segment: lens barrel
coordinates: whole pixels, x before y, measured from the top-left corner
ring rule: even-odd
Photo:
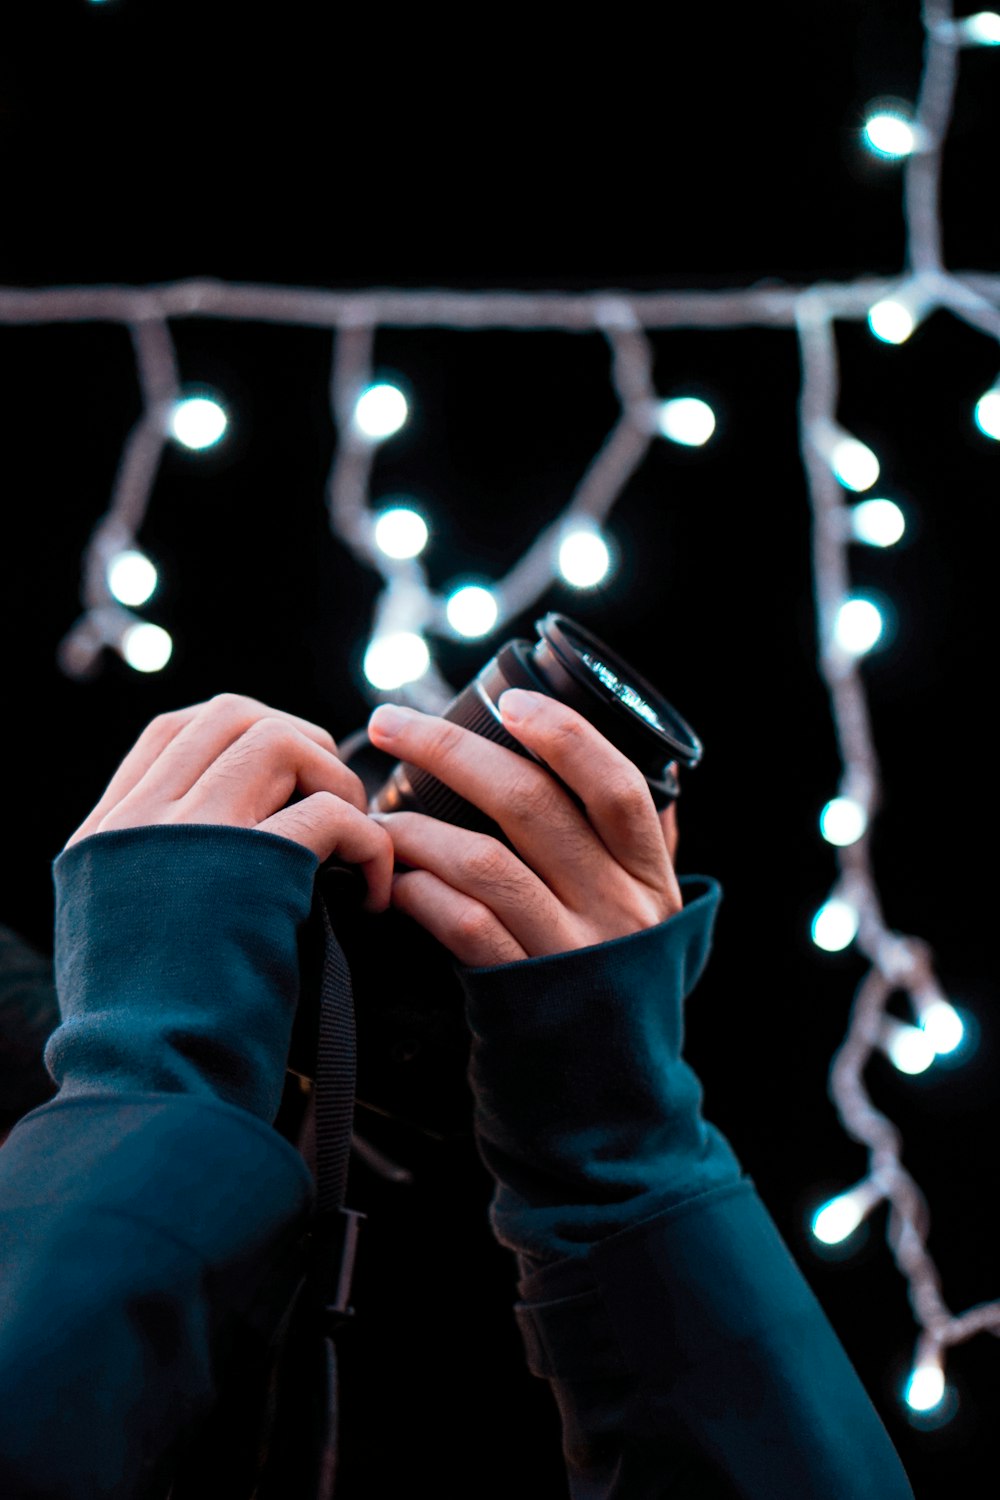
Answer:
[[[658,691],[596,637],[563,614],[551,612],[534,624],[540,636],[536,644],[519,637],[506,643],[444,710],[440,716],[545,767],[581,811],[586,811],[583,802],[544,761],[511,736],[504,726],[497,705],[504,690],[517,687],[545,693],[577,711],[643,772],[658,811],[680,795],[674,765],[692,768],[702,759],[703,747],[695,732]],[[370,803],[370,810],[379,812],[416,811],[460,827],[488,834],[513,847],[497,823],[424,769],[405,761],[398,763]]]

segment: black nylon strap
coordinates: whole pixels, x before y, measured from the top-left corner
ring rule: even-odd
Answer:
[[[317,1210],[312,1233],[313,1242],[310,1277],[327,1353],[326,1374],[327,1410],[326,1433],[317,1473],[316,1500],[333,1500],[335,1478],[338,1416],[335,1330],[353,1313],[349,1301],[358,1224],[364,1215],[346,1208],[345,1201],[352,1138],[356,1079],[356,1028],[350,970],[331,924],[324,892],[319,893],[324,937],[324,954],[321,983],[315,1083],[315,1169],[317,1185]]]
[[[320,901],[325,939],[325,950],[322,975],[316,1074],[316,1169],[318,1189],[318,1209],[320,1214],[339,1209],[345,1201],[353,1122],[356,1079],[356,1033],[351,979],[345,956],[334,934],[325,898]]]

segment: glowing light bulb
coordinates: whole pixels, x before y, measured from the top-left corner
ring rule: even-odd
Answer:
[[[957,28],[961,37],[975,44],[984,45],[1000,45],[1000,15],[993,12],[980,12],[958,21]]]
[[[913,1410],[919,1412],[931,1411],[943,1401],[946,1389],[944,1371],[938,1361],[927,1361],[917,1365],[911,1374],[905,1390],[905,1402]]]
[[[130,626],[124,633],[121,643],[121,652],[126,662],[137,671],[154,672],[162,669],[170,659],[173,645],[171,637],[166,630],[152,623],[143,622]]]
[[[909,338],[917,324],[917,319],[912,309],[904,301],[888,298],[877,303],[870,309],[867,320],[871,332],[882,341],[893,344],[901,344]]]
[[[859,502],[850,509],[850,518],[853,535],[858,540],[871,546],[888,547],[899,541],[905,532],[905,518],[899,506],[889,499],[874,498]]]
[[[864,807],[853,798],[841,796],[830,800],[824,807],[820,816],[820,827],[822,835],[828,842],[836,846],[848,846],[856,842],[865,832],[868,820]]]
[[[881,612],[871,600],[855,596],[844,601],[839,610],[834,625],[834,637],[836,644],[851,655],[860,656],[872,649],[883,634],[884,622]]]
[[[360,396],[356,404],[354,415],[355,426],[369,438],[381,439],[392,435],[402,427],[408,415],[408,404],[401,390],[389,383],[380,383],[371,386]]]
[[[862,491],[870,488],[878,480],[880,469],[879,462],[873,451],[857,439],[845,435],[834,443],[830,456],[831,467],[839,482],[853,491]]]
[[[689,446],[701,446],[712,436],[716,426],[716,419],[712,408],[701,399],[684,397],[667,400],[660,404],[657,414],[657,426],[662,435],[675,442]]]
[[[811,1227],[813,1235],[823,1243],[830,1245],[842,1243],[856,1230],[868,1213],[882,1199],[883,1194],[869,1179],[850,1190],[830,1200],[817,1211],[812,1220]]]
[[[864,143],[876,154],[884,158],[897,159],[908,156],[916,147],[916,134],[911,123],[899,110],[879,110],[869,115],[863,128]]]
[[[382,511],[375,524],[374,533],[376,544],[385,555],[398,559],[407,559],[417,556],[423,551],[428,539],[428,528],[422,516],[409,506],[397,506]]]
[[[215,444],[221,439],[228,425],[228,417],[222,405],[215,398],[202,396],[185,398],[175,403],[170,416],[169,429],[175,440],[192,450],[202,450]]]
[[[578,588],[592,587],[606,579],[610,570],[610,556],[608,547],[602,537],[594,530],[577,527],[563,538],[559,546],[558,559],[559,570],[565,581]]]
[[[425,675],[430,664],[430,654],[423,637],[413,631],[397,631],[380,636],[371,642],[364,656],[363,668],[367,681],[383,692],[394,690]]]
[[[107,567],[107,579],[109,590],[118,601],[128,606],[137,606],[146,603],[154,592],[158,579],[157,570],[151,561],[141,552],[127,549],[111,558]]]
[[[832,897],[818,910],[813,919],[811,933],[813,942],[824,951],[836,952],[847,948],[857,935],[859,924],[858,912],[852,904],[840,898]]]
[[[937,1054],[946,1055],[956,1050],[965,1038],[965,1027],[957,1010],[944,997],[939,997],[926,1006],[921,1015],[919,1023]]]
[[[495,624],[499,613],[496,597],[488,588],[476,585],[466,585],[453,592],[447,600],[446,615],[454,629],[467,638],[477,638],[488,634]]]
[[[975,421],[980,430],[987,436],[995,440],[1000,440],[1000,390],[993,388],[978,399],[975,409]]]
[[[883,1032],[881,1044],[886,1054],[898,1070],[912,1076],[922,1073],[933,1064],[936,1052],[929,1037],[921,1028],[899,1021],[895,1017],[885,1016],[883,1023]]]

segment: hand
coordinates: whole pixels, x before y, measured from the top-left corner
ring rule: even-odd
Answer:
[[[517,849],[517,855],[498,840],[413,811],[376,815],[391,837],[397,859],[415,868],[392,877],[392,905],[412,916],[466,967],[488,966],[590,946],[656,925],[683,908],[672,860],[678,835],[673,804],[658,814],[643,774],[581,715],[544,694],[517,691],[526,713],[516,724],[505,712],[507,693],[501,697],[501,713],[509,732],[542,759],[586,804],[586,817],[542,766],[449,721],[409,709],[398,733],[386,733],[377,708],[369,720],[369,735],[375,746],[428,771],[495,820]]]
[[[367,799],[362,780],[339,759],[335,742],[326,729],[245,696],[223,693],[206,702],[160,715],[151,721],[123,761],[94,810],[69,839],[65,848],[94,833],[157,824],[215,824],[257,829],[299,842],[324,862],[333,854],[362,867],[369,887],[365,908],[373,913],[387,910],[390,898],[394,848],[389,837],[367,814]],[[285,806],[296,789],[305,795],[293,806]]]

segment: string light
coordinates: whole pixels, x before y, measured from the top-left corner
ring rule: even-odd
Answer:
[[[846,599],[840,604],[834,623],[834,640],[843,651],[853,656],[860,656],[867,653],[877,644],[883,633],[884,619],[877,605],[870,599],[858,595]]]
[[[716,430],[716,417],[711,407],[705,402],[697,398],[686,397],[666,400],[659,406],[657,424],[662,435],[676,443],[688,446],[703,446]]]
[[[598,531],[577,524],[570,528],[560,543],[558,554],[558,570],[564,581],[579,589],[590,588],[606,581],[611,571],[611,556],[607,542]]]
[[[408,415],[408,404],[402,390],[389,383],[378,383],[370,386],[358,397],[354,414],[355,427],[368,438],[378,440],[394,435],[404,424]]]
[[[812,1233],[823,1245],[838,1245],[849,1239],[875,1206],[885,1198],[884,1189],[872,1178],[868,1178],[824,1204],[813,1216],[811,1224]]]
[[[951,1055],[961,1047],[967,1036],[966,1026],[959,1012],[934,986],[915,991],[912,998],[919,1025],[924,1030],[939,1057]]]
[[[980,397],[975,408],[975,421],[980,431],[986,436],[996,440],[1000,440],[1000,388],[995,387]]]
[[[832,471],[841,484],[854,491],[863,491],[872,487],[880,475],[880,466],[877,457],[872,450],[859,440],[845,433],[833,435],[829,443],[829,460]]]
[[[813,1221],[816,1243],[850,1243],[852,1217],[886,1201],[887,1239],[921,1331],[901,1402],[917,1421],[947,1420],[956,1403],[944,1371],[944,1351],[984,1330],[1000,1335],[1000,1302],[982,1303],[957,1315],[947,1307],[927,1244],[929,1216],[921,1191],[902,1164],[900,1131],[871,1103],[862,1074],[876,1050],[909,1073],[968,1047],[968,1024],[941,992],[926,943],[887,928],[870,860],[869,822],[880,801],[878,769],[859,663],[885,633],[880,607],[850,593],[846,550],[853,541],[889,547],[902,535],[900,511],[884,498],[846,505],[844,491],[869,491],[879,479],[879,457],[836,420],[840,393],[835,328],[837,320],[867,320],[876,337],[895,343],[929,313],[942,308],[994,340],[1000,336],[1000,276],[945,269],[939,213],[941,166],[962,47],[1000,44],[1000,17],[991,11],[955,21],[949,0],[922,0],[925,53],[918,100],[873,102],[860,135],[864,148],[902,167],[908,279],[871,277],[802,287],[775,285],[706,291],[558,293],[391,291],[334,292],[193,280],[152,287],[0,288],[0,323],[120,322],[131,334],[144,406],[125,444],[107,511],[96,525],[84,557],[81,615],[59,646],[59,665],[70,677],[92,676],[105,648],[117,651],[141,671],[159,670],[171,657],[168,633],[133,616],[110,587],[108,565],[114,555],[136,547],[165,443],[176,431],[181,392],[169,323],[184,316],[257,321],[335,329],[331,401],[338,436],[325,493],[332,532],[383,577],[361,670],[372,694],[399,696],[439,713],[458,691],[437,669],[427,638],[477,640],[533,607],[555,579],[568,587],[593,587],[611,567],[605,524],[619,496],[657,438],[701,448],[716,430],[715,412],[695,397],[661,398],[654,389],[649,329],[784,327],[797,333],[802,367],[798,433],[813,525],[813,576],[820,658],[842,757],[844,792],[824,808],[820,831],[838,853],[834,888],[812,920],[812,941],[831,954],[852,946],[871,965],[856,989],[845,1039],[831,1062],[829,1093],[845,1133],[869,1151],[870,1177],[821,1208]],[[378,327],[594,331],[607,341],[619,416],[555,521],[542,527],[504,578],[433,592],[420,559],[430,533],[407,506],[390,507],[375,518],[369,500],[374,451],[406,422],[410,406],[400,387],[373,378],[373,342]],[[1000,441],[1000,382],[975,403],[975,423],[984,435]],[[898,990],[910,999],[918,1023],[911,1026],[887,1014],[887,1001]]]
[[[882,342],[897,345],[904,343],[933,308],[935,304],[933,293],[925,288],[918,278],[887,297],[882,298],[870,308],[867,321],[871,332]]]
[[[423,677],[430,665],[430,654],[425,640],[416,633],[401,631],[396,633],[383,632],[370,643],[364,656],[364,670],[367,681],[375,688],[386,693],[396,691],[403,685]]]
[[[375,542],[385,557],[400,560],[417,557],[425,549],[429,536],[429,529],[422,515],[408,505],[397,505],[384,509],[378,517],[374,529]]]
[[[134,549],[127,549],[117,554],[108,562],[107,579],[110,592],[120,603],[131,606],[139,606],[147,602],[155,591],[158,579],[157,569],[144,553]]]
[[[469,640],[478,639],[488,635],[495,626],[499,613],[499,608],[494,593],[490,588],[479,585],[468,584],[452,592],[448,599],[446,609],[448,621],[458,634]]]
[[[984,11],[963,19],[955,24],[954,35],[959,44],[972,45],[1000,45],[1000,14]]]
[[[129,627],[124,633],[121,644],[121,653],[129,665],[141,672],[153,672],[161,670],[169,660],[172,653],[172,640],[168,632],[158,625],[148,622],[139,622]]]
[[[181,445],[193,450],[201,450],[215,445],[223,436],[228,425],[228,416],[220,402],[212,396],[193,396],[177,401],[170,412],[169,432]]]
[[[830,897],[816,913],[812,923],[812,937],[815,945],[828,952],[837,952],[849,947],[857,935],[859,927],[859,913],[851,902],[839,897]]]
[[[917,141],[916,131],[905,107],[890,106],[872,109],[863,126],[863,138],[869,149],[878,156],[894,160],[906,157],[914,151]]]
[[[923,1073],[930,1067],[936,1057],[936,1051],[927,1033],[919,1027],[902,1022],[891,1016],[885,1016],[877,1044],[899,1071],[912,1075]]]
[[[827,803],[822,810],[820,817],[821,836],[833,845],[845,847],[855,843],[866,831],[868,820],[867,812],[863,805],[852,797],[838,796]]]
[[[850,510],[850,527],[853,538],[867,545],[884,548],[896,544],[905,533],[905,518],[901,509],[894,501],[882,498],[873,498],[856,503]]]

